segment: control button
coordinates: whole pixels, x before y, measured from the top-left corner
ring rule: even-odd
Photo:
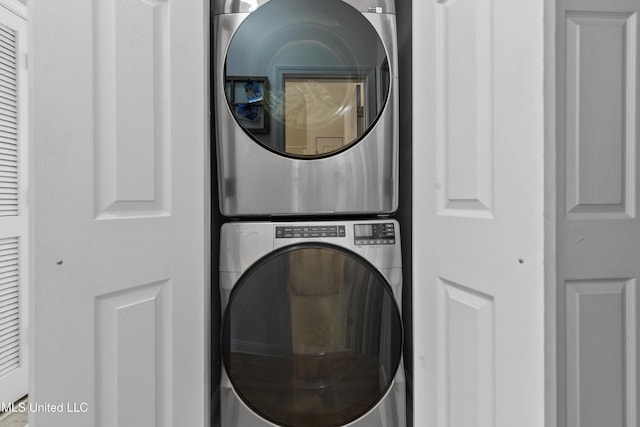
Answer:
[[[345,226],[277,226],[275,233],[276,238],[327,238],[346,237],[346,230]]]

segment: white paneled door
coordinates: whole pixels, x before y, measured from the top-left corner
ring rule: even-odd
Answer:
[[[544,195],[543,2],[516,2],[505,0],[421,0],[413,2],[413,142],[414,198],[413,228],[414,393],[414,426],[451,427],[542,427],[544,423]]]
[[[29,397],[32,404],[29,426],[42,427],[133,426],[137,427],[208,426],[208,273],[208,62],[208,1],[146,0],[61,0],[30,2],[32,110],[31,145],[33,156],[31,179],[34,184],[34,259],[31,313],[33,332]]]
[[[639,425],[638,400],[639,339],[638,316],[640,264],[640,235],[638,169],[640,151],[638,147],[638,89],[640,85],[638,70],[639,49],[638,16],[640,5],[639,0],[560,0],[557,13],[558,119],[558,252],[559,262],[557,299],[559,372],[558,425],[569,427],[634,427]]]
[[[0,406],[5,409],[10,404],[27,394],[28,354],[27,340],[28,264],[29,235],[28,230],[27,187],[28,179],[27,166],[28,162],[27,131],[27,35],[26,8],[17,2],[0,1]]]

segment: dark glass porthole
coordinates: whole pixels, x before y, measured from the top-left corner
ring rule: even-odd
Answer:
[[[388,97],[390,80],[388,62],[384,46],[373,25],[357,10],[340,0],[271,0],[249,15],[239,26],[228,47],[225,66],[225,92],[229,106],[238,124],[255,140],[269,149],[284,155],[303,158],[316,158],[341,151],[358,141],[370,130],[381,113]]]
[[[258,261],[239,280],[232,292],[223,318],[222,349],[224,366],[236,393],[256,414],[278,425],[320,427],[345,425],[361,417],[377,404],[392,384],[401,359],[402,331],[400,314],[390,287],[382,275],[364,259],[349,251],[329,245],[303,244],[284,248]]]

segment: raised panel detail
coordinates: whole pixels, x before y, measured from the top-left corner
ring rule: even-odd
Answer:
[[[636,89],[637,73],[636,60],[636,14],[570,13],[566,17],[566,208],[567,216],[573,218],[588,217],[621,218],[635,216],[636,167],[635,154],[636,125]]]
[[[170,306],[171,291],[169,280],[96,297],[96,378],[97,422],[99,426],[170,426],[171,391],[170,364],[171,347]]]
[[[438,425],[449,427],[493,427],[495,419],[495,334],[494,301],[492,297],[443,279],[439,279],[439,324],[438,337],[439,351],[438,363],[441,368],[439,374],[439,408],[447,408],[441,413]]]
[[[636,369],[637,322],[636,313],[636,280],[618,279],[610,280],[574,281],[566,281],[565,309],[566,363],[566,385],[567,427],[635,427],[637,415],[635,415],[637,374]]]
[[[492,32],[493,0],[450,0],[437,4],[436,31],[437,35],[436,58],[437,115],[436,119],[437,149],[438,209],[441,215],[481,217],[492,217],[494,191],[493,150],[493,36]]]
[[[98,218],[112,217],[168,214],[169,169],[167,162],[169,153],[168,66],[168,2],[155,0],[95,0],[95,84],[96,96],[94,120],[95,126],[96,213]]]

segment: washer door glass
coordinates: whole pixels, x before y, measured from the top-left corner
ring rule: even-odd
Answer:
[[[340,0],[271,0],[252,13],[240,24],[228,47],[225,66],[225,91],[229,106],[239,125],[253,138],[268,148],[282,154],[300,158],[325,156],[342,150],[359,140],[370,130],[382,111],[388,97],[390,76],[385,48],[373,25],[357,10]]]
[[[242,276],[233,289],[223,318],[222,349],[224,366],[237,394],[258,415],[276,424],[286,426],[338,426],[354,421],[366,413],[383,397],[393,381],[401,359],[402,335],[401,318],[390,287],[383,276],[365,260],[351,252],[330,245],[305,244],[286,247],[260,260]]]

